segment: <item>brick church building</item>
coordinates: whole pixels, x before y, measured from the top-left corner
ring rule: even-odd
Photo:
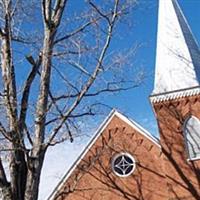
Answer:
[[[160,136],[159,140],[153,136],[139,125],[130,119],[115,110],[112,111],[99,128],[91,141],[74,164],[61,181],[50,196],[48,200],[200,200],[200,89],[200,51],[187,22],[176,0],[160,0],[159,4],[158,25],[155,79],[154,90],[150,96],[150,100],[157,120]]]

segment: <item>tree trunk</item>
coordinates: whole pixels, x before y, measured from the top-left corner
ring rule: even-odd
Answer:
[[[11,175],[10,173],[11,181],[12,193],[15,198],[14,199],[20,200],[24,200],[25,189],[27,176],[27,168],[26,163],[24,157],[24,152],[19,150],[15,150],[17,151],[12,152],[11,158],[11,162],[10,167]]]
[[[11,2],[7,1],[5,5],[6,9],[5,14],[5,23],[4,34],[1,41],[1,65],[3,81],[5,95],[4,98],[4,103],[6,108],[8,120],[9,128],[7,135],[12,143],[12,150],[10,154],[11,155],[10,164],[10,175],[11,181],[10,186],[4,185],[2,191],[4,195],[3,198],[7,199],[11,198],[11,194],[13,197],[13,199],[24,200],[24,195],[27,169],[25,159],[25,151],[23,142],[23,135],[20,131],[18,127],[17,99],[16,90],[15,69],[13,63],[12,51],[11,40],[11,26],[12,28],[11,21]]]
[[[37,200],[39,187],[41,170],[43,165],[44,157],[46,150],[43,145],[44,142],[45,130],[46,113],[48,101],[48,96],[50,84],[51,70],[52,52],[53,48],[53,44],[56,31],[54,30],[50,30],[49,28],[45,27],[45,34],[43,50],[42,55],[42,67],[40,83],[40,93],[38,99],[36,113],[35,136],[36,136],[33,144],[33,148],[31,152],[31,156],[27,159],[29,159],[28,164],[28,170],[25,195],[25,200]]]
[[[2,200],[14,200],[14,197],[13,199],[10,185],[5,187],[4,186],[1,190],[2,194]]]
[[[45,150],[44,150],[39,153],[41,154],[37,156],[39,157],[35,159],[33,158],[32,157],[29,161],[29,168],[27,176],[26,187],[25,196],[24,200],[36,200],[38,199],[38,195],[40,179],[41,171],[43,164],[45,154]]]

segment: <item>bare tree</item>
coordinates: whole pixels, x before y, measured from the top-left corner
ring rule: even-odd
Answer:
[[[0,159],[0,185],[3,200],[36,200],[38,197],[38,190],[41,171],[46,151],[50,145],[54,145],[68,138],[73,139],[73,133],[81,117],[95,114],[94,108],[98,103],[90,98],[109,92],[116,92],[133,88],[139,83],[125,76],[121,67],[126,65],[126,73],[129,74],[130,70],[126,64],[127,57],[135,53],[136,47],[124,55],[120,53],[115,54],[110,50],[111,40],[115,39],[114,35],[117,31],[117,24],[120,24],[124,18],[134,6],[136,2],[135,0],[127,1],[114,0],[104,1],[102,5],[94,1],[78,2],[82,5],[76,6],[77,1],[57,0],[26,1],[22,0],[0,0],[0,9],[1,73],[2,76],[0,96],[2,112],[0,123],[1,140],[5,143],[1,147],[1,156],[3,156],[3,152],[7,152],[9,163],[9,172],[6,173],[2,157]]]

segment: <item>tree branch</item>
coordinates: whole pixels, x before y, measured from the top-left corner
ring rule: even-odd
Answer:
[[[0,131],[5,138],[9,141],[12,142],[12,138],[10,136],[7,132],[5,128],[0,121]]]
[[[109,92],[112,93],[110,92],[115,92],[126,91],[132,89],[139,86],[137,85],[139,84],[134,84],[128,87],[124,87],[110,88],[109,83],[106,88],[102,89],[92,93],[87,93],[83,96],[88,97],[90,97],[99,95],[103,93]],[[78,97],[80,93],[76,93],[78,94],[64,95],[62,95],[57,97],[53,97],[54,101],[58,101],[63,99],[74,98]],[[119,84],[123,82],[118,82]],[[131,82],[126,82],[129,83]]]
[[[50,144],[64,124],[67,119],[71,114],[74,110],[79,104],[92,85],[102,69],[102,64],[106,53],[109,47],[112,36],[113,27],[114,27],[117,16],[117,12],[119,1],[120,0],[116,0],[115,3],[114,9],[113,10],[113,14],[111,20],[111,21],[108,25],[108,32],[106,40],[99,57],[97,64],[93,73],[91,77],[90,77],[80,93],[77,97],[76,99],[69,109],[65,114],[64,117],[58,125],[53,130],[50,136],[49,140],[46,145],[47,146]]]
[[[42,0],[42,5],[43,17],[46,27],[47,25],[50,29],[51,25],[51,0]]]
[[[85,116],[90,116],[88,115],[93,116],[96,114],[92,112],[92,110],[87,111],[89,112],[85,112],[83,113],[70,115],[69,118],[76,119],[74,118],[79,118]],[[46,124],[46,126],[57,121],[58,120],[62,120],[64,116],[60,116],[56,117],[46,122],[45,126]]]
[[[8,189],[11,193],[10,188],[10,184],[7,179],[6,176],[6,175],[2,162],[1,157],[0,160],[0,188],[5,191],[5,189]]]
[[[110,25],[111,22],[108,16],[109,15],[104,14],[94,3],[90,0],[89,3],[95,10],[100,16],[107,20],[107,21]]]
[[[69,61],[71,60],[68,61],[70,65],[74,67],[86,75],[90,77],[91,75],[85,68],[78,63],[77,63],[73,61]]]
[[[72,32],[62,37],[55,40],[54,44],[56,44],[70,38],[71,37],[81,32],[85,29],[92,24],[96,22],[96,20],[92,20],[94,21],[90,21],[78,28]]]
[[[4,34],[1,28],[0,29],[0,36],[1,38],[5,35]]]
[[[62,14],[63,14],[64,10],[66,6],[67,0],[56,0],[55,5],[53,10],[52,19],[55,27],[58,27],[60,23]]]
[[[33,56],[26,57],[27,61],[32,65],[32,69],[29,74],[26,80],[22,94],[21,104],[21,108],[19,120],[21,127],[22,131],[24,129],[25,119],[26,121],[26,116],[28,105],[29,96],[30,92],[30,89],[35,78],[39,68],[41,64],[42,58],[40,54],[36,63],[32,57]]]

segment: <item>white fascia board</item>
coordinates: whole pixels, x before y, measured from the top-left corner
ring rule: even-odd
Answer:
[[[170,92],[169,92],[158,94],[151,95],[149,98],[150,98],[151,103],[157,103],[166,101],[171,100],[179,99],[180,98],[192,96],[199,95],[200,93],[200,86],[196,86],[198,87],[194,87],[186,89],[178,90]]]
[[[138,124],[132,120],[128,119],[128,118],[117,111],[118,110],[113,109],[101,124],[90,141],[88,143],[85,148],[77,159],[72,166],[67,172],[58,184],[57,186],[51,194],[47,199],[48,200],[53,200],[58,191],[62,188],[64,184],[70,176],[81,161],[95,143],[101,134],[112,120],[114,116],[116,116],[118,117],[129,125],[134,129],[147,138],[152,142],[158,146],[160,149],[161,147],[158,139],[154,137],[147,131]]]
[[[115,113],[116,115],[117,116],[129,125],[134,129],[138,131],[139,133],[147,138],[152,142],[158,146],[160,149],[161,147],[159,140],[150,133],[140,125],[133,120],[128,118],[129,117],[127,117],[116,111]]]

